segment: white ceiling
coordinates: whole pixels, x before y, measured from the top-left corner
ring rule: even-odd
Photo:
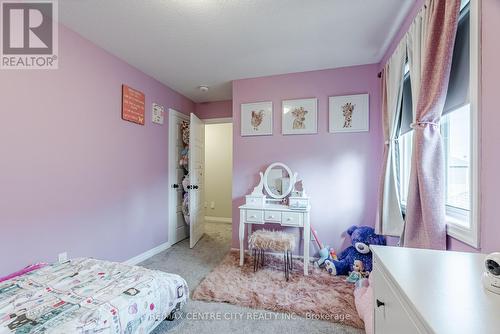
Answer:
[[[195,101],[200,102],[231,99],[231,80],[245,78],[373,63],[379,62],[398,28],[416,0],[188,0],[59,0],[60,19],[62,23],[127,62]],[[204,94],[196,88],[200,85],[208,85],[211,89]]]

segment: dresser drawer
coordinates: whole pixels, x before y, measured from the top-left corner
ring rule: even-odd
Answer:
[[[264,219],[264,211],[260,210],[246,210],[246,221],[251,222],[263,223]]]
[[[290,212],[283,212],[282,215],[282,225],[287,226],[303,226],[303,220],[302,222],[303,215],[302,213]]]
[[[380,267],[375,262],[374,268],[370,276],[373,282],[374,324],[375,334],[398,333],[412,334],[421,333],[425,333],[425,331],[421,331],[416,324],[399,296],[395,287],[383,273]]]
[[[281,220],[281,212],[277,211],[265,211],[264,215],[265,221],[274,222],[280,222]]]

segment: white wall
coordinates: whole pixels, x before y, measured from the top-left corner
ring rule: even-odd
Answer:
[[[205,215],[211,217],[216,217],[231,218],[232,214],[232,123],[225,123],[223,124],[207,124],[205,127],[205,201],[207,204]],[[212,201],[216,206],[211,208]]]

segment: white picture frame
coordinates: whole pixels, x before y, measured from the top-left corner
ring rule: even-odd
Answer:
[[[318,102],[317,98],[308,98],[306,99],[302,99],[282,100],[282,134],[285,135],[310,134],[318,134],[318,115],[317,108]]]
[[[336,133],[369,132],[369,94],[354,94],[356,95],[333,96],[329,97],[329,133]],[[344,115],[344,108],[346,112]]]
[[[161,105],[157,103],[152,103],[152,123],[163,125],[164,123],[164,114],[165,110],[164,106]]]
[[[265,102],[245,103],[241,104],[241,136],[252,136],[273,135],[273,106],[272,101],[263,101]]]

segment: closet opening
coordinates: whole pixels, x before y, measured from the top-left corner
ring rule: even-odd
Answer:
[[[205,227],[207,234],[223,235],[228,234],[228,243],[230,243],[230,236],[232,225],[232,158],[233,126],[231,117],[222,119],[210,119],[204,120],[205,124],[205,190],[204,195],[205,217]]]
[[[200,120],[195,114],[185,115],[170,108],[169,113],[169,174],[170,186],[169,199],[169,242],[170,246],[188,238],[190,248],[195,247],[199,240],[206,234],[210,237],[206,242],[218,241],[213,246],[219,248],[230,245],[232,222],[232,118]]]

